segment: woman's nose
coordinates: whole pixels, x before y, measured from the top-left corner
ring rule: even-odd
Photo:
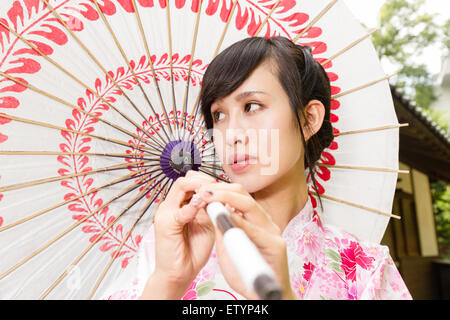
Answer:
[[[247,145],[249,140],[248,136],[246,132],[247,131],[242,128],[228,128],[226,132],[226,141],[228,146],[233,147],[236,145]]]
[[[234,110],[230,113],[230,117],[226,131],[226,144],[230,147],[234,149],[236,145],[242,145],[244,146],[248,144],[249,140],[248,133],[247,135],[248,125],[239,110]]]

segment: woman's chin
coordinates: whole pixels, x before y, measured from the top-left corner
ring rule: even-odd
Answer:
[[[273,177],[265,175],[260,174],[260,172],[255,168],[251,168],[251,170],[245,170],[245,172],[241,172],[237,173],[231,170],[226,170],[226,175],[230,178],[230,182],[239,184],[243,186],[245,190],[249,193],[254,193],[267,187],[271,182]]]

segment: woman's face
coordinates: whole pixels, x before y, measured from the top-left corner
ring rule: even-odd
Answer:
[[[245,82],[231,94],[214,102],[211,107],[211,114],[213,118],[213,131],[215,147],[225,172],[232,182],[242,184],[249,193],[258,191],[268,186],[287,174],[295,166],[299,164],[303,165],[303,148],[300,134],[295,117],[289,103],[289,99],[276,76],[273,66],[267,62],[256,68]]]

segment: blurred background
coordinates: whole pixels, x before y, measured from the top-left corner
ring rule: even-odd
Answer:
[[[391,219],[382,242],[389,247],[391,255],[414,299],[450,299],[450,137],[449,133],[450,121],[450,1],[440,0],[343,0],[367,29],[378,28],[372,38],[386,74],[398,73],[390,82],[396,112],[400,123],[409,123],[409,126],[400,130],[400,169],[409,170],[409,174],[399,174],[392,213],[402,216],[401,220]]]

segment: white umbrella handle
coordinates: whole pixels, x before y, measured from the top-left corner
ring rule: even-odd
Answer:
[[[255,245],[248,237],[243,230],[235,226],[230,218],[230,214],[223,204],[219,202],[213,202],[207,205],[207,212],[213,223],[216,226],[222,231],[224,244],[228,254],[240,274],[241,278],[249,289],[255,291],[262,300],[277,300],[281,299],[281,289],[275,279],[273,271],[264,259]]]

